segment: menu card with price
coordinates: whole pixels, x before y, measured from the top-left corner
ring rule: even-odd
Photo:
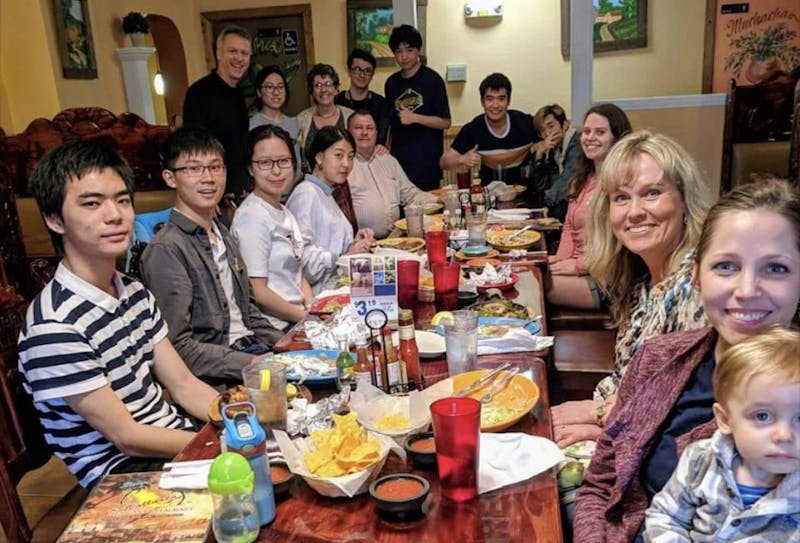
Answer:
[[[359,255],[349,258],[349,267],[351,302],[355,312],[358,316],[363,318],[370,310],[379,309],[385,312],[390,323],[396,327],[398,316],[397,291],[397,269],[395,256],[364,255]]]

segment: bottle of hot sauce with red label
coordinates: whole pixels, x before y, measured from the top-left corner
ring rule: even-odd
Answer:
[[[413,316],[413,312],[408,309],[401,309],[399,312],[399,357],[405,364],[407,376],[407,386],[408,390],[417,389],[422,390],[424,387],[419,358],[419,351],[416,342]]]
[[[356,386],[363,382],[376,386],[376,377],[374,365],[370,361],[368,355],[368,344],[365,338],[356,341],[356,362],[354,368]]]
[[[399,392],[401,384],[401,365],[391,337],[391,329],[388,325],[383,328],[383,338],[386,355],[384,379],[385,390],[392,394]]]

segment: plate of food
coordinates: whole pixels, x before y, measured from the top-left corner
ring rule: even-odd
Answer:
[[[487,233],[487,242],[494,247],[503,251],[509,251],[515,249],[526,249],[536,244],[541,239],[541,235],[538,231],[529,230],[516,234],[519,230],[497,229],[490,229]],[[514,235],[513,239],[509,240],[512,235]]]
[[[476,284],[476,289],[480,292],[484,292],[489,289],[496,288],[502,291],[508,290],[514,286],[518,282],[519,278],[518,274],[512,272],[508,280],[495,282],[487,282],[480,285]]]
[[[410,252],[417,252],[425,246],[425,240],[421,238],[411,237],[397,237],[395,238],[387,238],[382,240],[378,240],[376,243],[379,247],[390,248]]]
[[[474,269],[481,269],[485,268],[485,266],[490,264],[496,268],[502,264],[500,260],[493,258],[481,257],[483,258],[475,258],[467,261],[468,266]]]
[[[333,313],[345,305],[350,303],[350,294],[339,294],[335,295],[327,296],[314,300],[309,308],[309,313],[314,314],[329,314]]]
[[[513,425],[525,416],[538,402],[540,395],[538,386],[525,376],[519,375],[514,375],[508,385],[494,394],[489,404],[482,404],[481,413],[481,431],[488,432],[499,432]],[[459,391],[473,383],[485,375],[490,370],[476,370],[453,376],[453,391]],[[507,371],[502,371],[488,383],[468,394],[471,398],[479,399],[486,394],[494,383],[503,378]]]
[[[530,317],[528,309],[524,306],[506,299],[494,298],[494,299],[478,302],[467,307],[478,312],[479,317],[502,317],[528,320]]]
[[[310,350],[289,351],[275,354],[271,357],[273,361],[283,363],[286,367],[286,381],[294,381],[311,385],[318,384],[334,384],[336,379],[336,359],[339,353],[333,350],[310,349]]]
[[[441,230],[443,227],[443,221],[439,215],[423,215],[423,229],[426,231],[431,230]],[[407,231],[407,222],[405,218],[394,221],[394,226],[400,230]]]
[[[441,210],[445,206],[440,202],[429,202],[431,203],[426,203],[422,205],[422,210],[425,215],[430,215],[436,213]]]
[[[463,250],[460,250],[455,253],[456,258],[463,260],[469,260],[473,259],[477,255],[473,254],[468,255],[463,252]],[[491,259],[496,257],[500,254],[498,250],[489,248],[491,249],[488,252],[480,256],[484,258]]]

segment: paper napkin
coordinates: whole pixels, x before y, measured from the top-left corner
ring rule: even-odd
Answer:
[[[545,438],[521,433],[480,433],[480,460],[479,458],[478,490],[481,494],[531,478],[555,466],[564,460],[564,453],[555,443]]]

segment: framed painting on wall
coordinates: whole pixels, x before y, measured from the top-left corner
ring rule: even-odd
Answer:
[[[643,48],[647,46],[647,0],[592,0],[593,18],[593,52],[615,51],[638,48]],[[563,58],[568,58],[570,54],[570,0],[561,0],[561,50]]]
[[[703,80],[703,92],[722,93],[726,92],[729,80],[734,79],[737,85],[751,85],[760,83],[781,72],[787,73],[800,70],[800,5],[782,0],[767,0],[733,3],[728,0],[706,0],[706,23]]]
[[[96,59],[94,54],[92,37],[87,0],[53,0],[56,30],[64,78],[73,79],[97,79]]]
[[[358,48],[371,52],[375,57],[379,66],[395,66],[394,54],[389,47],[389,38],[394,25],[393,9],[391,0],[347,0],[348,52]],[[425,48],[425,11],[427,4],[427,0],[417,0],[417,14],[418,28],[423,38],[423,53]]]

